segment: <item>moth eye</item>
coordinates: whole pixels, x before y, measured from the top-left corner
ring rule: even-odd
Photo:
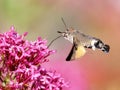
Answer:
[[[69,35],[65,33],[63,36],[67,38],[68,36]]]

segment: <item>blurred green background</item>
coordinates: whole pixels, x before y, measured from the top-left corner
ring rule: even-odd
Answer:
[[[69,88],[65,88],[65,90],[120,90],[120,52],[119,54],[120,48],[120,1],[118,0],[0,0],[0,31],[1,33],[9,30],[10,26],[14,25],[17,31],[17,32],[21,34],[25,32],[29,32],[27,39],[32,41],[35,40],[40,35],[43,39],[47,39],[49,44],[52,39],[53,39],[58,36],[57,31],[59,30],[64,31],[65,29],[63,24],[61,20],[61,16],[65,19],[66,23],[69,27],[72,27],[81,31],[85,33],[99,38],[105,42],[110,45],[111,49],[109,54],[106,54],[101,51],[97,50],[96,51],[88,50],[87,54],[78,60],[69,62],[66,62],[65,59],[68,54],[70,50],[72,45],[67,41],[62,38],[61,38],[54,42],[50,48],[56,50],[57,52],[49,57],[50,60],[51,61],[43,65],[48,69],[54,69],[58,72],[62,74],[63,78],[64,76],[66,80],[70,82],[69,86],[71,86]]]

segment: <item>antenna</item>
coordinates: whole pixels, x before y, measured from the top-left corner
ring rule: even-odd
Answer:
[[[68,30],[67,26],[62,16],[61,19],[66,29],[67,30]]]
[[[61,35],[59,36],[54,39],[49,43],[48,48],[49,48],[54,41],[63,36]],[[67,26],[62,16],[61,19],[66,29],[67,30],[68,30]],[[61,33],[59,30],[58,33]]]
[[[48,46],[48,49],[54,41],[61,37],[62,36],[59,36],[57,37],[50,42]]]

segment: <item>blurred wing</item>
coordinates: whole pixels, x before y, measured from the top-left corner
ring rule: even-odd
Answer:
[[[73,44],[72,48],[69,54],[66,59],[66,61],[70,61],[74,56],[75,48],[75,44]]]
[[[81,45],[79,45],[73,44],[72,48],[67,58],[66,57],[66,61],[70,61],[73,60],[78,59],[83,56],[86,52],[85,48]]]

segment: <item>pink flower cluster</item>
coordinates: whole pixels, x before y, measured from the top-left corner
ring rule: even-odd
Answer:
[[[10,31],[2,34],[0,34],[0,90],[61,90],[64,88],[62,87],[67,87],[67,84],[61,76],[54,71],[48,71],[41,67],[41,64],[48,61],[47,57],[54,52],[53,50],[49,50],[45,44],[46,44],[46,41],[41,39],[40,37],[35,41],[34,42],[26,40],[23,38],[28,34],[26,33],[22,34],[24,35],[19,35],[15,30],[13,26],[10,28]]]

